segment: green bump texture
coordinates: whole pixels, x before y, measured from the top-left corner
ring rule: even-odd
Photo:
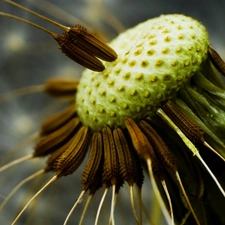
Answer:
[[[177,90],[191,78],[197,71],[201,69],[202,62],[206,60],[209,43],[207,31],[203,25],[197,21],[189,17],[182,15],[163,15],[157,18],[151,19],[134,27],[121,34],[109,44],[118,54],[118,58],[113,62],[103,62],[106,69],[102,72],[95,72],[88,70],[84,70],[76,95],[76,99],[78,114],[83,124],[90,126],[94,130],[100,130],[105,124],[113,128],[118,126],[124,127],[123,119],[130,117],[136,120],[153,116],[157,110],[165,100],[169,99],[176,95]]]

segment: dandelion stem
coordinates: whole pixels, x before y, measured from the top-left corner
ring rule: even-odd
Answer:
[[[33,158],[33,154],[29,154],[29,155],[24,156],[13,161],[1,167],[0,168],[0,172],[2,172],[7,169],[8,169],[13,166],[23,162],[32,158]]]
[[[214,181],[217,186],[224,197],[225,197],[225,192],[222,187],[220,183],[219,183],[217,179],[210,169],[202,158],[200,154],[198,154],[196,155],[206,169]]]
[[[165,180],[161,180],[161,183],[167,198],[169,204],[170,212],[172,223],[174,225],[174,216],[172,204],[169,192],[166,184]]]
[[[79,225],[82,225],[83,223],[84,217],[85,215],[90,202],[93,196],[92,194],[90,195],[89,195],[83,210],[80,220]]]
[[[15,19],[17,20],[31,25],[49,34],[52,36],[54,36],[54,33],[48,30],[43,27],[36,24],[27,20],[14,15],[2,12],[0,12],[0,16],[4,16]]]
[[[99,205],[97,212],[95,221],[94,225],[97,225],[98,223],[100,212],[102,208],[102,206],[104,202],[104,201],[109,189],[107,187],[104,192],[100,202]]]
[[[31,10],[21,5],[9,0],[3,0],[6,2],[12,5],[16,6],[16,7],[28,12],[31,14],[32,14],[46,21],[51,23],[52,24],[57,26],[66,31],[70,30],[69,29],[68,27],[61,25],[63,24],[57,23],[57,22],[50,19],[46,17]]]
[[[30,4],[31,4],[40,10],[44,12],[49,14],[50,15],[55,17],[57,14],[57,18],[60,18],[60,20],[66,22],[64,23],[69,23],[73,25],[76,23],[79,24],[81,24],[89,29],[91,29],[91,27],[83,21],[82,21],[78,18],[71,14],[65,11],[61,8],[50,2],[43,0],[39,0],[38,2],[36,1],[31,1]]]
[[[15,224],[22,214],[33,200],[41,193],[42,193],[42,190],[43,192],[45,188],[58,179],[58,176],[56,175],[54,176],[40,189],[27,203],[20,212],[14,220],[11,225],[15,225]]]
[[[76,207],[81,201],[83,197],[86,192],[86,190],[83,190],[75,203],[68,214],[63,224],[63,225],[67,225],[68,222],[72,214]]]
[[[224,159],[222,155],[221,155],[214,149],[206,142],[203,143],[203,144],[214,153],[221,159],[225,162],[225,157]]]
[[[7,196],[1,204],[0,207],[0,211],[1,211],[10,199],[16,192],[20,187],[29,181],[44,173],[45,171],[46,170],[42,169],[24,179],[18,184],[13,188],[13,189]]]
[[[110,217],[109,221],[109,225],[115,225],[114,213],[116,202],[117,197],[116,190],[116,186],[115,183],[112,187],[112,193],[111,208]]]
[[[152,163],[150,159],[148,159],[147,162],[147,164],[149,175],[151,179],[154,192],[157,198],[160,205],[165,218],[168,224],[173,224],[173,222],[170,217],[164,202],[163,201],[163,200],[157,186],[154,176],[152,168]]]
[[[200,225],[200,223],[194,211],[187,195],[183,185],[180,177],[178,171],[176,171],[176,177],[178,181],[183,194],[185,199],[192,214],[197,224]]]
[[[130,198],[132,210],[134,217],[136,221],[137,225],[141,224],[140,223],[138,219],[138,218],[135,207],[134,200],[133,185],[131,185],[130,187],[129,185],[130,193]]]

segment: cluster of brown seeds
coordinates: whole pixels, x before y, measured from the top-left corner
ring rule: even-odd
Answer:
[[[80,113],[77,109],[77,103],[73,99],[80,87],[78,80],[55,79],[49,80],[42,89],[47,93],[56,98],[68,98],[68,107],[59,113],[48,118],[42,123],[39,139],[32,154],[0,168],[0,172],[17,163],[32,158],[47,157],[45,168],[21,182],[19,186],[40,174],[52,171],[56,174],[30,199],[11,224],[15,224],[29,205],[46,187],[60,178],[74,173],[82,164],[88,152],[88,158],[81,179],[83,189],[63,224],[66,225],[72,213],[86,192],[92,197],[99,188],[103,187],[107,191],[112,186],[112,200],[109,224],[115,224],[114,212],[116,196],[125,182],[129,185],[131,196],[131,204],[135,221],[139,225],[143,224],[142,211],[142,204],[139,205],[141,215],[137,216],[133,198],[133,187],[137,186],[140,194],[143,185],[145,168],[152,181],[153,188],[161,206],[167,222],[173,224],[207,224],[214,220],[218,224],[222,224],[225,220],[222,214],[213,219],[214,211],[210,211],[203,201],[208,201],[207,204],[212,204],[209,199],[208,193],[204,191],[205,185],[205,171],[192,159],[189,150],[197,157],[211,177],[217,187],[215,198],[224,206],[225,192],[223,182],[219,182],[202,158],[196,146],[201,150],[205,149],[204,145],[212,151],[224,162],[224,143],[217,140],[221,133],[216,131],[214,137],[203,121],[199,122],[199,117],[198,107],[191,107],[189,93],[194,92],[193,96],[197,96],[203,93],[204,97],[200,96],[196,101],[199,105],[207,95],[214,94],[224,97],[225,91],[215,82],[210,83],[205,75],[206,82],[198,81],[202,71],[198,71],[188,85],[172,96],[170,100],[164,99],[160,108],[155,110],[152,117],[145,113],[143,117],[129,116],[122,118],[123,126],[107,123],[97,128],[82,121]],[[61,26],[67,32],[60,36],[49,32],[57,41],[61,49],[68,57],[94,71],[103,71],[101,75],[109,77],[107,64],[102,63],[98,58],[107,61],[115,61],[114,67],[120,59],[112,48],[100,41],[84,28],[79,25],[74,28],[66,28]],[[225,63],[214,49],[209,45],[208,51],[202,53],[205,58],[209,58],[216,68],[225,76]],[[189,187],[191,182],[196,181],[195,175],[187,174],[188,179],[180,174],[189,170],[188,165],[191,171],[197,171],[200,175],[203,188],[195,192]],[[162,32],[166,35],[163,42],[171,42],[170,30],[165,28]],[[97,103],[90,91],[85,97],[91,103],[89,107]],[[135,73],[134,82],[144,81],[144,73]],[[158,41],[154,36],[146,36],[150,40],[149,45],[154,47]],[[140,43],[131,57],[140,55],[142,51]],[[106,84],[107,87],[114,87],[116,79],[109,79]],[[161,82],[165,82],[171,79],[172,74],[164,74]],[[143,60],[140,65],[142,69],[147,68],[149,64],[148,60]],[[157,60],[154,69],[165,66],[163,61]],[[94,225],[97,225],[102,204],[99,205]],[[136,61],[130,60],[127,65],[130,69],[136,66]],[[135,88],[129,90],[129,95],[134,96],[139,95]],[[118,104],[117,98],[110,96],[110,104]],[[170,48],[162,48],[161,54],[170,54]],[[112,72],[118,75],[124,69],[116,67]],[[129,80],[131,73],[127,71],[121,78]],[[158,76],[154,76],[150,78],[152,84],[157,83]],[[212,105],[212,107],[220,106],[224,99],[217,99],[216,105]],[[126,85],[121,85],[117,88],[121,93],[126,89]],[[135,113],[140,113],[143,109],[137,104]],[[143,94],[144,98],[150,97],[150,93],[146,90]],[[97,88],[102,84],[96,81],[92,88]],[[163,27],[151,27],[160,33]],[[183,41],[186,35],[179,34],[178,39]],[[106,111],[104,107],[97,109],[104,115]],[[212,147],[220,145],[221,153]],[[181,52],[183,48],[176,48],[176,55]],[[184,61],[183,67],[188,67],[190,62]],[[151,106],[144,108],[147,112],[153,110]],[[156,99],[161,99],[161,92],[156,94]],[[118,63],[126,64],[126,57]],[[106,90],[101,90],[100,95],[106,95]],[[122,109],[128,109],[129,105],[123,104]],[[148,54],[154,55],[154,51],[148,49]],[[92,73],[93,77],[87,79],[93,81],[96,74]],[[194,48],[189,46],[187,55]],[[5,205],[9,197],[2,203],[1,208]],[[5,0],[8,2],[21,8],[18,4]],[[108,113],[108,117],[116,117],[116,115]],[[220,123],[218,130],[223,128],[224,124]],[[173,61],[170,66],[176,66],[177,62]],[[79,224],[82,224],[84,217],[83,214]],[[181,192],[174,196],[174,190]],[[177,30],[182,30],[182,26],[177,26]],[[139,194],[139,202],[143,201]],[[132,31],[127,32],[132,37]],[[84,115],[90,112],[84,110]],[[197,38],[192,34],[191,39]],[[200,46],[196,51],[201,52]],[[190,25],[189,30],[194,29]],[[196,64],[195,59],[192,64]],[[198,70],[194,69],[192,73]],[[103,202],[105,197],[103,193]]]

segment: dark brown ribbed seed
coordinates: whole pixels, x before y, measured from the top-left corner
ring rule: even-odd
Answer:
[[[64,125],[76,115],[76,105],[74,104],[72,104],[64,110],[48,118],[42,123],[41,128],[41,136],[46,135],[58,129]]]
[[[124,122],[127,129],[130,135],[132,142],[133,145],[137,153],[144,159],[149,158],[150,156],[150,150],[148,150],[153,148],[147,140],[145,136],[137,125],[132,119],[129,118],[124,121]]]
[[[72,143],[69,147],[57,160],[54,165],[54,168],[58,177],[65,176],[66,176],[73,173],[80,165],[83,161],[88,150],[89,143],[90,137],[89,127],[85,126],[82,126],[77,133],[74,138]]]
[[[72,119],[59,129],[43,137],[37,144],[35,148],[34,155],[34,157],[40,156],[44,156],[52,152],[56,149],[62,146],[71,136],[77,128],[79,126],[80,122],[79,117]]]
[[[79,64],[91,70],[99,72],[103,71],[105,68],[102,62],[98,59],[92,55],[86,52],[82,49],[79,47],[78,47],[72,43],[68,35],[68,33],[64,33],[63,35],[57,35],[54,37],[60,46],[61,51],[68,57]]]
[[[140,127],[145,134],[146,136],[153,146],[154,150],[156,151],[160,158],[165,164],[167,166],[173,170],[173,171],[177,171],[177,167],[175,161],[175,159],[171,152],[163,140],[153,128],[147,122],[142,120],[140,123]]]
[[[46,82],[45,88],[45,92],[46,92],[51,95],[55,97],[74,97],[75,94],[77,89],[77,85],[79,84],[79,81],[74,79],[62,78],[52,78]]]
[[[144,179],[142,168],[140,161],[140,160],[135,154],[135,153],[131,147],[130,148],[125,137],[122,130],[119,128],[117,128],[113,130],[113,135],[117,152],[118,154],[118,158],[120,167],[119,168],[120,174],[123,180],[127,182],[130,186],[136,183],[138,187],[141,187]]]
[[[102,132],[103,139],[104,155],[103,175],[102,176],[103,183],[104,183],[108,186],[115,185],[116,180],[118,183],[119,168],[119,164],[116,150],[115,146],[111,129],[108,127],[103,127]]]
[[[129,118],[124,121],[124,122],[127,129],[130,135],[133,146],[136,151],[141,158],[146,161],[150,159],[152,163],[152,167],[155,174],[162,179],[163,174],[162,170],[163,171],[162,167],[156,155],[152,146],[146,137],[138,126],[133,119]]]
[[[180,108],[180,107],[171,101],[167,101],[163,106],[163,109],[165,112],[170,118],[181,130],[189,140],[190,140],[194,143],[202,143],[205,141],[203,137],[203,132],[193,121],[189,119],[189,117],[185,115],[185,114]]]
[[[113,61],[117,58],[117,54],[113,49],[93,35],[85,28],[80,25],[76,25],[74,28],[70,28],[68,32],[67,32],[62,35],[53,35],[54,39],[58,42],[63,53],[67,56],[74,61],[87,68],[94,71],[100,72],[104,70],[105,68],[102,62],[97,58],[99,58],[105,61]]]
[[[218,53],[213,48],[212,46],[209,46],[208,52],[209,54],[209,56],[214,66],[225,76],[225,63]]]
[[[71,40],[74,44],[82,49],[86,52],[101,59],[105,61],[110,61],[108,62],[114,61],[117,57],[117,55],[115,51],[110,47],[106,44],[99,40],[100,39],[96,37],[92,34],[85,28],[80,25],[76,25],[74,28],[70,28],[70,29],[68,32],[68,34]]]
[[[90,153],[88,160],[83,172],[82,176],[81,181],[83,185],[83,189],[86,190],[90,189],[91,194],[92,193],[94,192],[98,189],[95,189],[101,187],[102,181],[101,172],[102,174],[103,164],[103,143],[102,136],[101,132],[94,132],[94,133],[91,140]]]
[[[76,136],[76,134],[72,136],[71,137],[71,138],[65,142],[66,143],[61,146],[61,147],[57,149],[49,155],[49,157],[47,161],[47,165],[45,169],[47,171],[53,170],[54,169],[53,167],[56,162],[56,161],[59,157],[61,155],[66,151],[73,142],[73,141]]]

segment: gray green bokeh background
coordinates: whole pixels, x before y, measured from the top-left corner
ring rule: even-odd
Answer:
[[[173,13],[182,13],[195,18],[202,22],[208,29],[212,45],[225,59],[225,0],[201,0],[197,1],[163,0],[85,0],[56,0],[51,2],[85,22],[92,28],[101,31],[109,40],[118,34],[110,24],[108,11],[117,18],[125,28],[131,27],[142,21],[162,14]],[[50,77],[57,76],[64,76],[78,78],[81,74],[83,68],[61,54],[55,41],[45,33],[26,24],[8,18],[0,17],[0,93],[26,86],[40,84]],[[27,136],[37,131],[41,121],[48,112],[54,109],[51,99],[40,93],[17,98],[8,102],[0,104],[0,160],[11,149]],[[62,224],[70,208],[81,190],[80,181],[81,170],[74,175],[64,178],[57,182],[57,186],[51,187],[38,199],[37,204],[30,207],[31,211],[27,210],[26,216],[22,217],[17,224],[55,224]],[[0,174],[0,203],[7,194],[19,181],[39,169],[43,160],[36,160],[20,165]],[[36,184],[28,184],[19,191],[0,214],[0,224],[10,224],[18,210],[48,177]],[[120,224],[135,224],[131,214],[128,192],[123,191],[120,195],[116,212],[120,216],[116,221]],[[61,33],[61,30],[2,1],[0,1],[0,11],[12,13],[37,23],[57,33]],[[151,187],[147,177],[143,195],[147,207],[151,201]],[[12,155],[11,159],[30,153],[32,149],[32,143]],[[68,18],[55,15],[55,17],[49,16],[68,26],[73,26],[76,22]],[[87,217],[94,219],[96,207],[99,200],[99,196],[94,199]],[[47,15],[32,5],[33,0],[27,1],[21,0],[17,2],[38,12]],[[82,207],[78,207],[69,224],[77,224]],[[110,205],[111,194],[109,194],[103,215],[108,216]],[[35,1],[40,5],[42,1]],[[34,216],[31,221],[29,215]],[[32,208],[38,210],[32,212]],[[62,20],[69,21],[68,24]],[[97,4],[101,5],[100,9]]]

